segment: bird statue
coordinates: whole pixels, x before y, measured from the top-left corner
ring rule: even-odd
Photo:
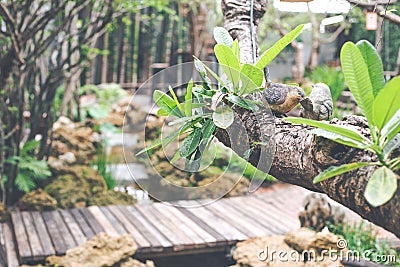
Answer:
[[[322,83],[318,83],[312,86],[312,90],[309,96],[300,101],[302,108],[300,111],[300,116],[306,118],[314,120],[329,120],[333,113],[333,103],[331,94],[330,89],[326,84]]]
[[[267,101],[272,111],[277,115],[283,115],[287,113],[293,109],[304,97],[304,93],[303,89],[297,86],[281,84],[272,82],[268,82],[265,90],[263,90],[263,96]]]

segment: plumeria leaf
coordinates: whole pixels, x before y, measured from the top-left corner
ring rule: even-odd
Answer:
[[[392,198],[395,193],[397,189],[397,185],[398,183],[396,174],[391,170],[384,166],[377,169],[372,175],[369,180],[365,189],[364,196],[371,206],[376,207],[380,206],[388,202]]]
[[[375,164],[376,163],[366,162],[354,162],[356,163],[351,163],[343,165],[337,166],[332,166],[328,168],[319,174],[319,175],[314,178],[313,183],[317,183],[325,180],[342,174],[347,172],[361,168],[366,166],[370,166]]]

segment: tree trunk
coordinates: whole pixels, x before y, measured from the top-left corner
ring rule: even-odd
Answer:
[[[264,146],[256,146],[248,160],[251,164],[264,171],[269,168],[262,168],[272,159],[272,165],[269,173],[281,181],[300,186],[315,191],[324,193],[333,199],[354,211],[363,217],[388,230],[400,237],[400,212],[398,208],[400,203],[400,186],[394,196],[388,203],[376,208],[369,205],[363,196],[367,181],[376,167],[367,167],[338,176],[313,185],[312,179],[322,171],[330,166],[359,161],[376,161],[375,156],[368,152],[359,150],[317,137],[309,132],[310,127],[293,125],[280,119],[274,119],[274,126],[267,123],[272,121],[267,117],[254,124],[254,115],[251,111],[240,108],[234,108],[236,119],[234,124],[225,131],[217,131],[217,138],[227,146],[232,148],[240,155],[244,155],[243,142],[252,144],[263,142],[265,134],[270,133],[272,127],[275,127],[275,133],[268,144],[275,149],[274,158],[264,158],[262,152]],[[241,51],[241,62],[252,62],[251,55],[251,38],[249,38],[249,21],[250,1],[242,0],[222,0],[222,6],[225,18],[225,26],[234,38],[238,38]],[[364,117],[350,116],[341,121],[333,120],[332,124],[353,125],[364,135],[368,136],[368,129]],[[256,23],[260,19],[266,8],[266,1],[255,1]],[[234,140],[230,139],[228,134],[239,122],[243,122],[241,126],[243,133],[236,131]],[[394,152],[396,157],[400,156],[400,149]],[[256,98],[260,96],[252,96]]]
[[[318,66],[319,56],[320,37],[319,33],[320,29],[319,28],[320,24],[319,24],[315,15],[311,10],[308,10],[309,17],[312,24],[312,48],[308,66],[308,69],[312,71],[313,70]]]
[[[122,19],[122,17],[120,17],[117,22],[118,26],[118,44],[117,42],[118,51],[117,68],[118,78],[117,82],[119,83],[123,83],[125,79],[126,58],[126,52],[127,48],[125,34],[125,24]]]

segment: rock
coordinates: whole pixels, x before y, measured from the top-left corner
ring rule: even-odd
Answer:
[[[317,253],[323,249],[327,249],[338,250],[336,244],[333,244],[338,237],[330,233],[316,232],[307,228],[301,228],[290,232],[283,236],[273,236],[252,238],[242,242],[237,243],[236,248],[233,254],[233,258],[237,263],[230,267],[244,267],[289,266],[318,267],[338,267],[342,266],[339,260],[334,257],[330,258],[328,254],[323,257]],[[315,258],[306,258],[311,255],[315,255]],[[307,252],[313,250],[315,254]],[[302,253],[305,249],[307,251]]]
[[[341,238],[329,232],[317,232],[312,230],[308,228],[303,227],[299,229],[292,230],[285,234],[284,241],[291,247],[300,252],[307,250],[308,251],[314,251],[319,254],[322,250],[339,250],[337,243]]]
[[[302,262],[290,261],[285,262],[278,259],[275,252],[275,257],[270,254],[274,251],[284,251],[288,253],[293,250],[284,241],[284,236],[269,236],[267,237],[262,237],[252,238],[242,242],[236,243],[236,249],[234,250],[233,257],[236,262],[236,264],[230,267],[261,267],[272,266],[293,267],[304,266]]]
[[[161,130],[165,122],[165,118],[164,117],[160,117],[148,116],[146,123],[145,134],[145,139],[146,141],[153,140],[157,139],[160,135],[161,134]]]
[[[112,190],[108,190],[96,194],[89,198],[89,202],[88,205],[102,206],[113,205],[130,205],[136,203],[136,199],[130,195],[126,193]]]
[[[63,162],[67,164],[71,165],[76,162],[76,158],[74,154],[75,153],[70,152],[66,152],[65,154],[59,156],[59,159]]]
[[[57,130],[63,127],[64,128],[74,129],[75,127],[75,126],[74,122],[67,117],[63,116],[60,116],[57,121],[53,124],[53,130]]]
[[[90,240],[86,243],[75,248],[68,250],[65,256],[51,256],[46,259],[46,263],[48,266],[71,267],[85,267],[126,266],[136,266],[134,265],[118,265],[116,264],[124,263],[132,256],[136,253],[137,246],[132,236],[127,234],[122,236],[114,237],[110,236],[105,233],[101,233]]]
[[[299,219],[302,227],[307,227],[313,229],[317,231],[321,231],[326,225],[329,220],[331,212],[331,207],[330,205],[324,196],[320,194],[312,193],[307,196],[304,201],[304,209],[299,214]]]
[[[18,205],[19,209],[22,211],[40,211],[53,210],[57,209],[57,200],[52,197],[46,192],[41,189],[38,189],[26,194],[19,200]]]
[[[117,113],[115,112],[110,112],[107,117],[103,119],[100,120],[100,123],[109,123],[117,127],[122,127],[124,122],[124,114]]]
[[[45,187],[45,191],[57,200],[59,208],[69,208],[86,206],[89,201],[89,198],[96,194],[101,193],[107,190],[107,188],[103,178],[97,171],[89,167],[76,165],[76,166],[63,167],[57,171],[61,174],[55,180]]]
[[[88,164],[93,161],[96,155],[96,146],[98,141],[95,137],[95,133],[91,128],[84,124],[80,123],[73,123],[66,118],[62,117],[55,123],[54,129],[52,147],[50,156],[57,158],[68,153],[72,153],[74,156],[78,164]],[[72,161],[72,157],[67,155],[67,160]]]
[[[0,223],[5,222],[10,220],[10,214],[6,208],[1,202],[0,205]]]

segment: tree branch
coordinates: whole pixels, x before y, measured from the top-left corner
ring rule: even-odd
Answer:
[[[400,16],[397,15],[393,13],[390,13],[386,12],[385,8],[380,5],[386,5],[395,3],[398,0],[390,1],[385,1],[369,2],[371,3],[366,2],[362,2],[358,0],[347,0],[348,2],[360,7],[364,9],[367,9],[375,12],[380,16],[398,25],[400,25]]]
[[[375,156],[369,152],[348,147],[316,136],[309,131],[311,127],[293,125],[280,119],[275,119],[266,113],[260,114],[255,114],[248,110],[234,106],[235,116],[234,124],[225,131],[218,131],[216,136],[222,143],[231,148],[242,157],[248,148],[242,144],[259,144],[265,141],[265,136],[271,133],[271,128],[274,128],[274,134],[270,138],[266,145],[256,145],[248,160],[248,162],[260,169],[269,173],[282,181],[326,194],[333,199],[354,211],[366,219],[385,228],[400,237],[400,211],[399,207],[400,201],[400,186],[391,201],[376,208],[371,206],[364,197],[364,191],[369,178],[376,167],[370,166],[338,176],[316,184],[313,183],[313,178],[321,172],[330,166],[359,161],[368,162],[376,162]],[[340,121],[336,119],[330,123],[344,125],[357,129],[364,136],[369,137],[369,132],[365,118],[356,116],[349,116]],[[251,47],[251,40],[246,37],[244,32],[235,32],[241,49]],[[229,30],[235,27],[236,23],[246,24],[243,20],[242,12],[225,22],[225,26]],[[244,9],[249,7],[245,0],[223,0],[223,6],[235,8],[238,4]],[[398,148],[394,153],[394,157],[400,157],[400,151]],[[275,151],[274,158],[267,157],[272,154],[264,152]],[[272,160],[272,165],[269,171],[268,165]],[[223,12],[233,12],[232,8]],[[229,135],[229,131],[234,131],[234,135]],[[234,29],[238,31],[243,27]]]

